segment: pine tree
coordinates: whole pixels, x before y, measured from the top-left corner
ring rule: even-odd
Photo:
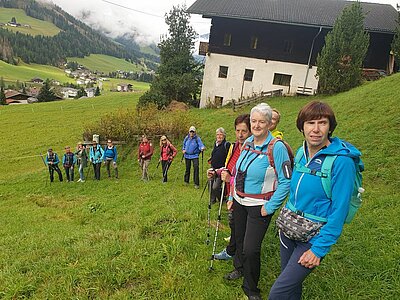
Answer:
[[[6,101],[6,97],[4,92],[4,88],[5,87],[1,86],[0,91],[0,105],[7,105]]]
[[[186,6],[177,6],[172,9],[168,15],[166,15],[165,21],[169,28],[168,36],[159,43],[160,53],[160,62],[155,79],[149,91],[144,94],[140,99],[139,104],[142,105],[148,102],[155,102],[159,108],[167,105],[173,100],[189,103],[193,103],[200,91],[201,77],[201,66],[194,59],[191,52],[194,46],[194,40],[197,34],[190,25],[190,16],[186,11]]]
[[[87,94],[84,88],[82,86],[78,91],[76,97],[74,98],[78,99],[82,97],[87,97]]]
[[[400,67],[400,7],[398,7],[398,17],[396,30],[392,43],[391,48],[393,52],[397,66]]]
[[[56,100],[56,96],[52,90],[51,91],[50,80],[48,79],[47,78],[39,92],[38,97],[37,97],[39,102],[47,102]]]
[[[345,8],[342,13],[335,22],[334,26],[332,31],[328,33],[325,39],[325,45],[317,58],[317,76],[319,79],[319,92],[325,94],[331,94],[346,91],[361,84],[362,64],[367,52],[369,44],[369,34],[365,32],[363,25],[365,16],[364,16],[360,2],[354,2],[353,4]]]
[[[97,86],[95,91],[94,96],[100,96],[101,94],[99,86]]]

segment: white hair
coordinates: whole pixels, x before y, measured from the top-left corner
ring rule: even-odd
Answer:
[[[223,137],[226,137],[226,132],[224,128],[220,127],[221,128],[216,129],[216,135],[217,133],[221,133],[225,136]]]
[[[271,122],[272,118],[272,109],[268,104],[264,103],[260,103],[251,109],[250,116],[251,118],[254,112],[257,112],[264,116],[267,121],[270,122]]]

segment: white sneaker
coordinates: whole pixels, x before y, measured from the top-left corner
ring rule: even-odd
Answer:
[[[84,183],[86,181],[84,180],[80,180],[81,183]]]

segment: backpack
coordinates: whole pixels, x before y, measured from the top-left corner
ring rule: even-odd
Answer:
[[[332,188],[331,177],[332,169],[334,162],[338,155],[327,155],[324,160],[322,164],[320,173],[310,169],[304,166],[299,163],[303,155],[302,147],[296,154],[295,161],[295,167],[297,171],[304,173],[312,174],[321,178],[321,182],[325,193],[327,197],[331,200],[332,198]],[[346,217],[345,222],[347,224],[351,222],[362,203],[362,199],[361,194],[365,191],[362,185],[362,173],[364,170],[364,165],[359,155],[352,157],[355,167],[356,172],[355,177],[354,183],[353,190],[350,201],[349,211]],[[326,222],[326,219],[308,214],[304,214],[305,217],[310,217],[319,221]],[[342,140],[343,144],[348,148],[356,148],[351,144]]]
[[[278,138],[273,138],[269,143],[267,147],[267,152],[260,151],[252,149],[245,144],[242,151],[250,151],[257,154],[257,156],[251,160],[246,169],[243,173],[245,177],[245,175],[250,164],[260,155],[266,155],[268,159],[270,166],[274,169],[275,177],[273,185],[273,190],[266,193],[260,194],[250,194],[244,193],[244,177],[242,178],[241,179],[243,187],[238,187],[236,184],[236,192],[238,196],[243,197],[248,197],[260,199],[269,200],[272,196],[276,189],[276,184],[278,176],[275,164],[273,155],[273,151],[274,147],[277,142],[282,142],[287,150],[290,162],[290,167],[293,168],[294,163],[294,159],[293,152],[290,146],[287,142],[282,140]],[[288,170],[288,166],[284,166],[285,169],[283,171],[286,177],[290,178],[292,173],[292,169]],[[240,165],[237,171],[237,176],[240,172]]]

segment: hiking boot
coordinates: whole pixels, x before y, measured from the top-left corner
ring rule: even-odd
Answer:
[[[81,183],[84,183],[86,181],[84,180],[80,180]]]
[[[81,182],[83,180],[79,179],[78,178],[77,182]]]
[[[249,300],[262,300],[261,296],[259,295],[251,295],[253,296],[249,296],[248,299]]]
[[[195,189],[199,189],[199,185],[195,185],[194,187]]]
[[[219,260],[228,260],[232,259],[232,256],[231,256],[227,253],[226,248],[224,249],[219,253],[214,255],[214,259]]]
[[[243,275],[241,271],[235,269],[234,271],[233,269],[233,271],[229,273],[224,276],[224,279],[229,280],[235,280],[240,278],[244,276]]]

